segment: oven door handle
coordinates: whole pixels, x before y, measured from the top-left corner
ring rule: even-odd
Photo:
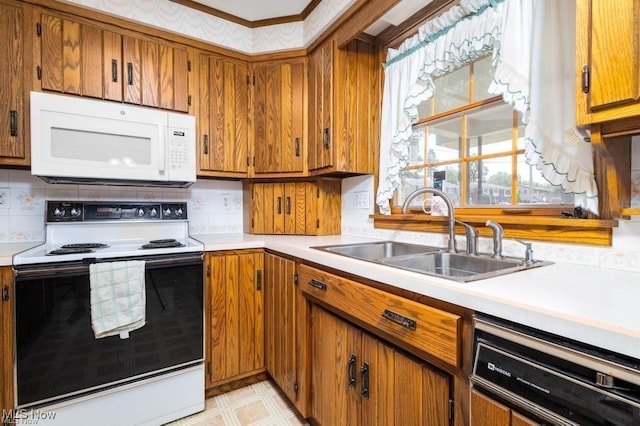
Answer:
[[[19,269],[14,269],[14,273],[16,277],[45,277],[66,274],[72,274],[76,275],[89,273],[89,264],[97,263],[95,258],[87,261],[87,263],[64,266],[56,266],[50,267],[44,266],[35,268]],[[199,263],[203,262],[203,254],[199,253],[194,255],[170,256],[157,259],[131,258],[127,260],[145,260],[145,267],[152,267],[172,265],[181,265]]]

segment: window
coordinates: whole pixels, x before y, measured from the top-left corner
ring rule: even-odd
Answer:
[[[567,209],[573,209],[573,195],[568,195],[548,183],[534,167],[527,165],[524,156],[525,143],[523,135],[522,117],[498,97],[491,97],[487,91],[492,79],[490,57],[484,57],[470,64],[435,79],[436,94],[418,107],[420,118],[414,125],[409,148],[409,165],[400,173],[401,183],[396,194],[395,204],[400,205],[409,193],[422,186],[435,186],[434,171],[445,171],[445,178],[441,184],[443,191],[449,195],[455,208],[507,208],[533,204],[537,207],[566,205]],[[422,200],[418,198],[414,206],[421,206]]]

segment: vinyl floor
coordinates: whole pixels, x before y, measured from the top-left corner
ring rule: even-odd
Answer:
[[[252,385],[210,398],[206,400],[204,411],[170,423],[166,426],[193,426],[197,425],[216,426],[229,426],[262,425],[266,426],[293,425],[298,426],[307,424],[304,419],[300,418],[290,404],[278,391],[275,385],[270,381],[264,381]]]

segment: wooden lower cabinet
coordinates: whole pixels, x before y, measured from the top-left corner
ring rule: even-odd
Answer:
[[[0,267],[0,413],[6,413],[14,407],[13,382],[13,319],[13,273],[11,267]],[[5,419],[0,417],[0,423]]]
[[[478,391],[474,388],[471,392],[471,411],[470,415],[471,419],[470,426],[538,426],[542,424],[531,419],[522,414],[515,411],[497,401]]]
[[[224,251],[207,253],[205,258],[206,278],[206,315],[207,321],[206,336],[206,387],[209,388],[244,379],[264,372],[264,311],[263,272],[264,252],[260,249],[256,250]]]
[[[296,269],[296,261],[265,252],[265,275],[264,279],[265,317],[265,363],[267,371],[275,382],[285,395],[294,405],[303,417],[309,417],[309,364],[307,347],[308,343],[308,330],[309,304],[295,283]]]
[[[311,330],[312,401],[311,414],[312,421],[320,425],[450,425],[449,407],[450,403],[450,377],[411,357],[345,321],[317,305],[312,305]]]

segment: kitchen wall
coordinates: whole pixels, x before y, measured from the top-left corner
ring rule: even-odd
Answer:
[[[45,200],[120,201],[187,201],[190,229],[191,234],[204,233],[242,232],[242,186],[240,182],[215,180],[199,180],[188,189],[154,188],[142,188],[109,186],[48,184],[24,170],[0,169],[0,243],[37,242],[44,241]]]
[[[586,245],[549,243],[533,241],[534,258],[559,263],[569,263],[606,268],[640,272],[640,221],[619,220],[619,226],[613,230],[613,247],[598,247]],[[446,235],[440,234],[373,229],[373,219],[369,218],[375,203],[374,180],[372,176],[360,176],[343,180],[342,229],[343,234],[389,239],[441,246],[446,246]],[[523,257],[524,253],[524,246],[512,240],[504,239],[504,254]],[[480,238],[478,250],[485,253],[492,253],[492,242],[490,238]],[[458,247],[464,247],[464,236],[458,236]]]
[[[0,169],[0,243],[27,242],[39,242],[44,240],[44,222],[45,200],[144,201],[186,201],[188,205],[190,234],[242,232],[242,183],[235,181],[200,179],[188,189],[139,188],[110,186],[48,184],[24,170]],[[533,242],[535,258],[560,263],[569,263],[640,272],[640,221],[619,220],[619,226],[613,230],[613,247],[597,247],[585,245]],[[442,234],[374,229],[373,220],[368,217],[374,210],[374,179],[371,175],[343,179],[342,224],[342,234],[396,240],[439,246],[446,246],[446,235]],[[524,252],[522,245],[508,239],[503,242],[505,255],[523,256]],[[492,252],[492,241],[488,238],[480,238],[479,252]],[[459,246],[464,247],[464,236],[459,236]]]

